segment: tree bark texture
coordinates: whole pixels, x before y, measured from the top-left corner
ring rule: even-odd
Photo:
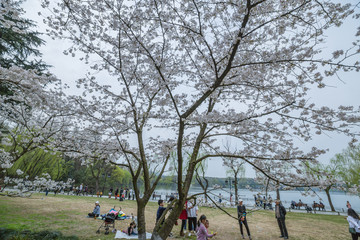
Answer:
[[[137,224],[138,230],[138,239],[141,240],[146,240],[146,229],[145,212],[145,204],[141,204],[143,203],[140,201],[138,201],[137,207],[138,207],[137,211],[138,221],[138,226]]]

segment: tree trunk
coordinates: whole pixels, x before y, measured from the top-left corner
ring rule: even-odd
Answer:
[[[328,198],[329,203],[331,210],[331,211],[335,212],[335,209],[332,202],[329,191],[330,191],[331,187],[332,186],[330,186],[326,188],[325,191]]]
[[[146,240],[146,230],[145,213],[145,203],[144,205],[142,201],[137,201],[137,217],[138,222],[137,226],[138,230],[138,239],[141,240]]]
[[[268,190],[270,178],[268,178],[267,181],[265,192],[265,197],[268,198]]]
[[[151,240],[163,240],[158,234],[158,232],[153,232],[152,235]],[[139,238],[140,240],[140,237]]]
[[[95,181],[96,187],[95,193],[97,193],[99,190],[99,180],[97,177]]]
[[[151,240],[163,240],[167,239],[172,230],[173,227],[178,218],[179,217],[185,203],[185,197],[182,202],[179,200],[175,205],[171,211],[163,224],[160,229],[156,229],[156,227],[155,226]]]
[[[107,173],[105,170],[104,181],[103,187],[102,190],[104,196],[105,194],[105,190],[107,178]]]
[[[235,206],[238,202],[238,187],[237,182],[238,184],[238,178],[236,174],[235,176],[234,190],[235,200]]]
[[[276,188],[276,192],[277,198],[275,199],[280,200],[280,194],[279,190],[280,186],[279,183],[277,183]]]
[[[201,142],[203,138],[207,124],[202,125],[194,147],[188,167],[186,175],[184,182],[182,180],[182,159],[178,160],[178,179],[179,177],[178,186],[179,200],[175,204],[175,205],[163,224],[160,229],[156,226],[153,231],[152,240],[163,240],[167,239],[172,230],[172,229],[180,214],[183,209],[184,204],[187,198],[188,191],[189,191],[193,176],[194,176],[196,165],[196,161],[199,151]],[[178,150],[179,152],[178,156],[181,156],[182,152],[181,150],[182,146],[181,141],[183,137],[182,135],[184,131],[184,124],[183,120],[180,120],[179,138],[178,145]]]

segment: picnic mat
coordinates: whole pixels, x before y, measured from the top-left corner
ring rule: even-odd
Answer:
[[[115,238],[116,239],[138,239],[138,235],[132,235],[130,236],[125,233],[122,233],[124,232],[118,230],[116,233]],[[146,233],[146,239],[151,239],[152,234],[147,232]]]
[[[102,217],[98,216],[100,217],[95,218],[98,220],[103,220]],[[86,218],[89,218],[94,219],[94,217],[86,216]]]
[[[121,220],[130,219],[130,216],[124,215],[126,216],[119,217],[114,220]],[[99,220],[103,220],[106,219],[100,216],[95,219]],[[94,217],[85,216],[87,217],[85,218],[89,218],[94,219]]]

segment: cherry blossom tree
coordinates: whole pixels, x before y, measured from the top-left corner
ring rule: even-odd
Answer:
[[[1,141],[2,147],[0,151],[0,181],[5,184],[16,184],[20,190],[30,186],[37,188],[41,186],[45,186],[50,180],[53,186],[56,182],[50,179],[39,176],[34,179],[30,179],[22,174],[15,178],[6,177],[6,170],[12,167],[14,163],[27,154],[35,152],[41,148],[54,154],[58,151],[52,144],[58,133],[64,131],[72,126],[71,121],[71,112],[67,111],[66,102],[61,99],[62,94],[59,89],[47,89],[47,85],[52,82],[56,85],[56,79],[50,75],[46,75],[40,76],[32,70],[27,70],[17,67],[4,68],[0,67],[0,81],[7,83],[13,94],[0,96],[0,117],[2,124],[2,134]],[[33,184],[29,183],[33,180]]]
[[[48,66],[41,60],[36,59],[36,57],[42,57],[40,51],[35,48],[45,43],[39,36],[39,33],[32,30],[34,23],[30,20],[22,18],[24,11],[21,7],[21,1],[6,0],[1,2],[0,9],[1,13],[0,18],[1,37],[0,52],[1,59],[0,74],[0,125],[1,135],[0,139],[4,145],[8,146],[6,152],[2,149],[3,156],[0,169],[1,171],[4,165],[8,167],[26,153],[34,150],[39,146],[45,146],[51,137],[67,124],[64,119],[66,108],[66,103],[61,99],[62,95],[61,82],[53,75],[45,71]]]
[[[28,176],[18,168],[16,177],[7,176],[7,170],[24,155],[35,152],[41,148],[52,153],[56,154],[57,150],[51,144],[58,133],[67,130],[71,125],[71,113],[63,94],[61,81],[45,70],[47,66],[42,60],[36,59],[42,55],[36,48],[45,43],[36,32],[32,31],[33,21],[22,18],[24,11],[20,5],[22,1],[5,0],[0,3],[0,23],[1,33],[0,54],[1,58],[0,75],[0,128],[1,132],[0,139],[0,182],[5,185],[10,184],[22,191],[26,191],[30,188],[36,190],[42,187],[66,186],[72,183],[71,178],[66,182],[58,182],[51,179],[50,175],[42,176]]]
[[[359,133],[355,130],[359,125],[359,110],[352,106],[341,106],[335,109],[325,106],[317,106],[307,98],[308,91],[315,86],[326,90],[328,78],[344,71],[360,71],[359,63],[356,59],[359,53],[359,40],[355,41],[353,45],[336,51],[328,58],[321,57],[322,48],[326,42],[325,31],[332,27],[340,27],[344,19],[353,16],[359,18],[357,7],[350,4],[339,4],[322,0],[278,1],[270,0],[222,1],[120,1],[108,0],[90,1],[60,0],[55,3],[43,0],[43,6],[52,12],[44,19],[50,28],[49,33],[53,37],[70,40],[73,44],[63,52],[79,58],[89,65],[89,73],[77,82],[83,94],[71,97],[79,120],[89,130],[102,134],[103,148],[115,153],[113,163],[128,168],[132,176],[138,209],[139,239],[145,239],[145,206],[165,170],[172,152],[176,152],[177,162],[177,179],[179,198],[163,224],[154,228],[153,239],[166,239],[183,208],[197,164],[209,158],[223,157],[241,159],[266,175],[271,176],[263,166],[266,161],[273,168],[281,169],[284,164],[291,167],[291,171],[283,171],[277,178],[285,183],[289,178],[291,186],[303,185],[296,172],[305,161],[313,161],[325,151],[314,147],[305,153],[297,145],[297,140],[310,141],[314,135],[335,132],[351,136],[355,142]],[[221,141],[224,137],[238,142],[239,151],[229,151],[221,147]],[[141,197],[137,183],[141,177],[144,182],[145,192]],[[191,156],[184,169],[184,163],[187,156]]]
[[[57,80],[52,76],[46,75],[40,76],[31,70],[25,70],[18,67],[4,68],[0,67],[0,78],[2,82],[9,83],[8,85],[14,94],[12,95],[3,95],[0,97],[1,109],[1,120],[5,129],[2,130],[7,133],[2,139],[3,144],[8,147],[8,152],[11,156],[11,163],[16,161],[25,154],[41,147],[45,148],[53,139],[56,133],[60,132],[71,126],[71,122],[69,120],[71,116],[71,112],[67,109],[66,104],[61,98],[62,94],[60,90],[52,89],[46,90],[46,86],[49,82]],[[48,150],[57,151],[50,146]]]

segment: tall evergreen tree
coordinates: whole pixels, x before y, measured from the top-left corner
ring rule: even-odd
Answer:
[[[1,1],[0,8],[1,13],[0,20],[0,66],[4,68],[9,68],[12,66],[17,66],[27,70],[36,70],[40,74],[44,72],[49,66],[40,59],[42,55],[37,48],[44,44],[44,40],[40,38],[41,33],[31,30],[36,26],[33,20],[23,18],[24,11],[20,6],[23,1],[3,0],[5,1]],[[13,95],[14,93],[11,86],[0,81],[0,95]]]

